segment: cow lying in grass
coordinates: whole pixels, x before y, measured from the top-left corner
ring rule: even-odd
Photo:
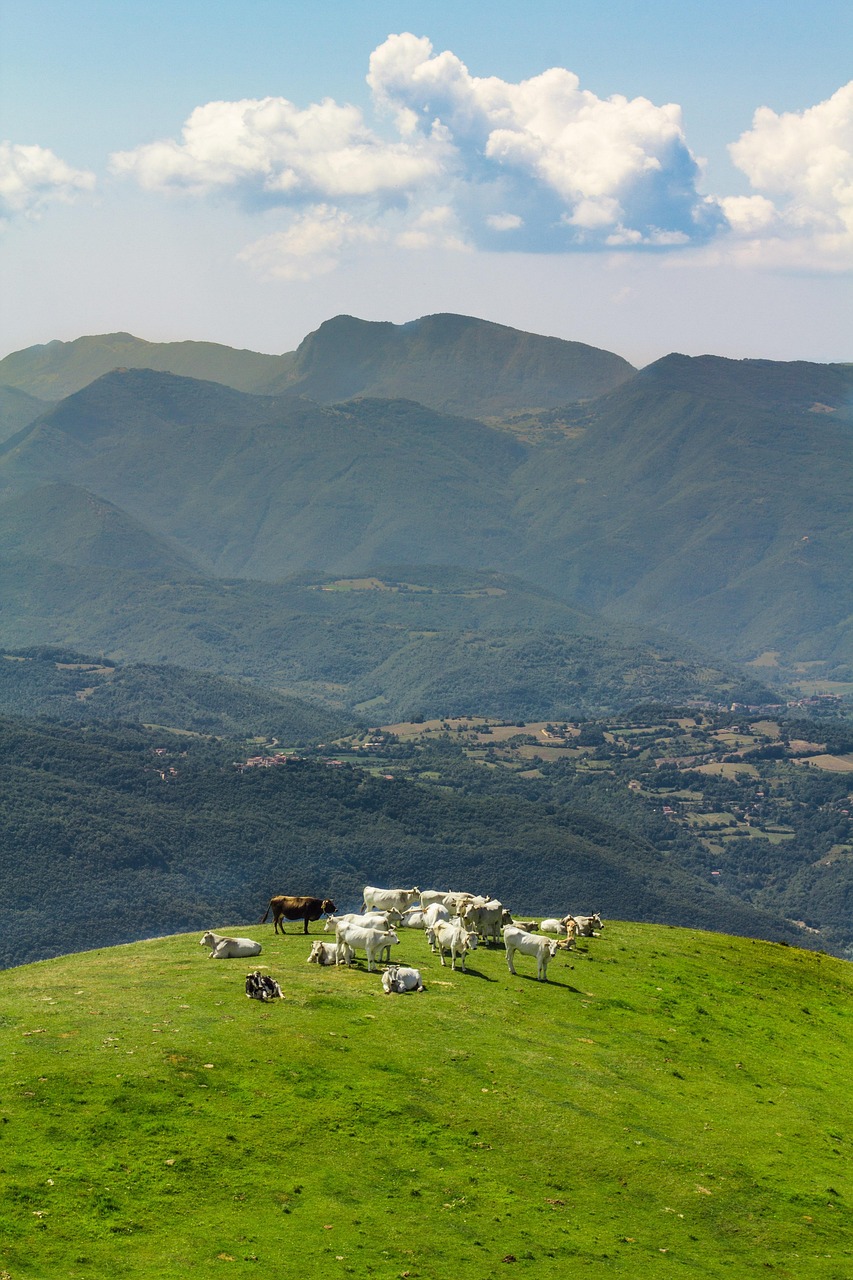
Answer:
[[[279,983],[269,975],[262,974],[259,969],[247,975],[245,989],[247,998],[252,998],[264,1001],[284,998]]]
[[[312,948],[306,963],[313,963],[323,966],[329,966],[338,964],[338,945],[331,942],[327,943],[318,939],[312,944]],[[344,962],[348,964],[352,961],[353,955],[351,948],[347,947],[344,956]]]
[[[400,994],[412,991],[421,992],[425,990],[422,981],[420,972],[416,969],[410,967],[391,965],[382,973],[382,983],[383,989],[386,994],[396,993]]]
[[[200,940],[200,944],[211,948],[209,958],[215,958],[219,959],[248,957],[260,954],[262,950],[261,944],[250,939],[229,937],[216,934],[211,931],[207,931]]]

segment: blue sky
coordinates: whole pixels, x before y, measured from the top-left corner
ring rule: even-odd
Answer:
[[[853,5],[827,0],[806,4],[655,2],[543,3],[314,3],[309,9],[279,0],[170,4],[121,0],[0,0],[0,354],[44,340],[123,329],[154,340],[199,338],[270,351],[289,350],[322,320],[341,312],[400,322],[434,311],[458,311],[615,350],[641,365],[671,350],[786,359],[853,360]]]

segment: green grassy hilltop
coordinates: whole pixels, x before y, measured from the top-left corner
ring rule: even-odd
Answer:
[[[536,983],[529,959],[510,978],[501,948],[476,950],[466,974],[439,967],[420,934],[404,931],[394,958],[422,968],[425,994],[385,998],[378,974],[308,966],[309,941],[295,933],[275,938],[270,925],[238,927],[264,943],[263,962],[282,985],[286,999],[268,1006],[244,998],[243,983],[251,961],[212,962],[195,933],[69,956],[4,972],[0,989],[0,1275],[16,1280],[175,1277],[363,1277],[485,1280],[503,1276],[752,1277],[759,1275],[845,1280],[853,1270],[850,1163],[852,967],[835,958],[764,942],[657,926],[607,922],[603,935],[552,961],[549,984]]]

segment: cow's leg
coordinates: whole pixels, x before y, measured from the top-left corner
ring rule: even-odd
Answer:
[[[304,918],[304,934],[307,935],[308,933],[308,919],[307,914]]]
[[[507,950],[506,954],[507,966],[510,974],[515,975],[516,972],[514,968],[513,961],[513,953],[511,950]]]

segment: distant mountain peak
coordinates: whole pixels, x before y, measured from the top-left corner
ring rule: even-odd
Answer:
[[[289,387],[326,404],[359,396],[411,399],[440,411],[468,417],[497,417],[522,411],[554,408],[599,396],[633,377],[636,370],[621,357],[578,342],[532,334],[484,319],[451,313],[435,313],[401,325],[341,315],[326,321],[304,339],[294,354],[288,377],[275,388]]]

